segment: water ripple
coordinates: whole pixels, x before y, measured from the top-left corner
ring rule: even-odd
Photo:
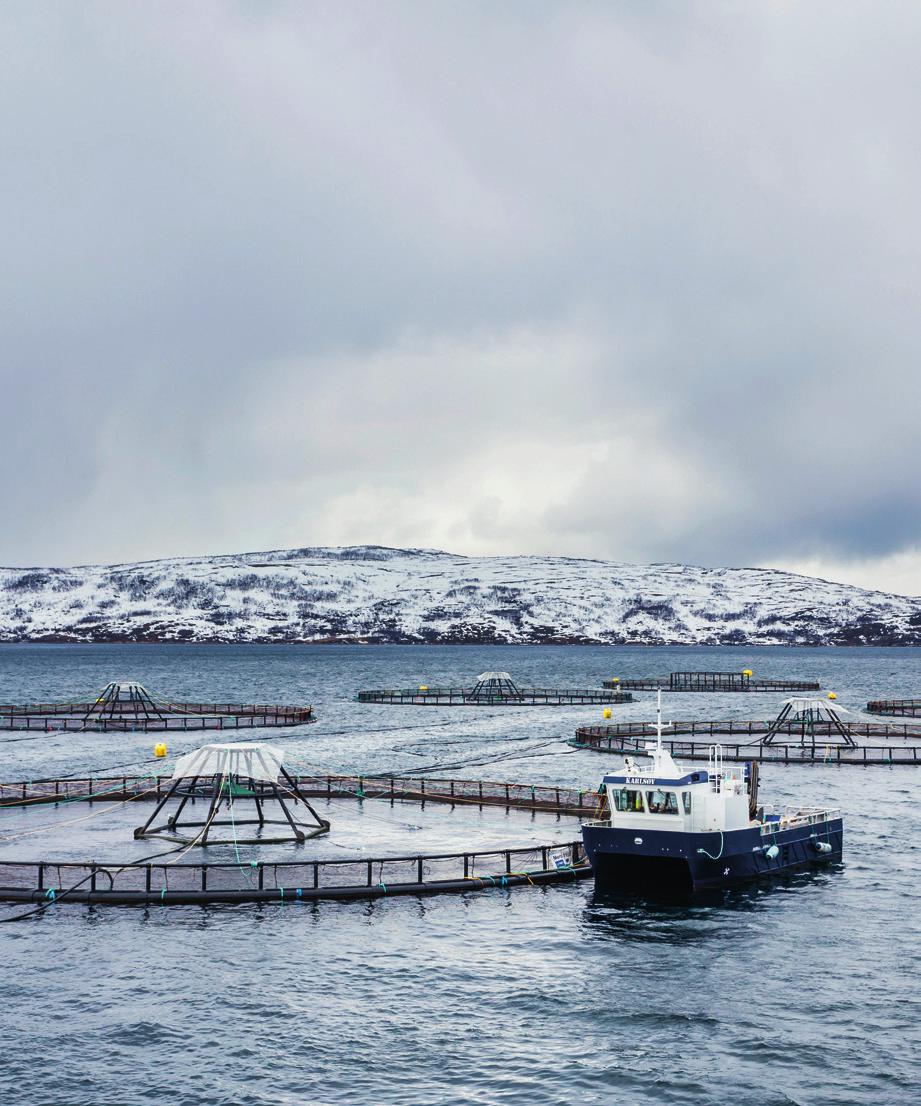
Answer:
[[[595,893],[589,883],[455,898],[336,903],[131,909],[63,905],[22,925],[2,927],[4,971],[0,975],[1,1094],[3,1103],[31,1102],[269,1106],[454,1103],[517,1106],[658,1102],[666,1106],[721,1106],[737,1100],[767,1106],[884,1106],[915,1101],[921,1073],[920,855],[915,774],[907,768],[819,769],[766,769],[763,784],[773,800],[837,802],[847,810],[845,863],[834,870],[688,903],[656,904]],[[287,755],[320,771],[411,770],[412,764],[483,760],[534,746],[596,716],[592,711],[401,714],[348,701],[358,687],[443,680],[499,666],[539,682],[597,683],[610,675],[613,653],[602,649],[153,649],[0,649],[3,699],[28,699],[30,690],[64,684],[93,686],[128,668],[164,692],[315,702],[320,724],[284,735]],[[873,695],[910,694],[921,653],[916,650],[624,650],[615,653],[618,672],[743,668],[818,676],[852,706]],[[149,758],[149,738],[100,734],[80,739],[22,740],[5,747],[5,776],[29,776]],[[516,823],[494,816],[476,830],[473,813],[405,809],[388,818],[348,816],[367,841],[449,839],[453,832],[508,832]],[[571,753],[560,743],[557,756],[492,762],[496,777],[594,787],[607,761],[595,754]],[[775,709],[777,701],[684,696],[680,708],[687,716]],[[93,836],[100,848],[122,838],[122,825]],[[625,708],[641,718],[649,702]]]

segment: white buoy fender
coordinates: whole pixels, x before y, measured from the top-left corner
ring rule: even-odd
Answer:
[[[772,860],[777,858],[779,854],[779,847],[775,844],[765,847],[764,853],[767,858]]]
[[[832,847],[830,843],[822,841],[816,841],[814,844],[818,852],[825,854],[832,852]]]

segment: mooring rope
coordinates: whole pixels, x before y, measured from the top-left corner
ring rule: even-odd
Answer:
[[[196,837],[185,846],[179,846],[125,862],[113,871],[110,867],[103,865],[94,865],[92,870],[84,877],[71,886],[58,892],[51,888],[46,891],[46,902],[42,903],[30,910],[10,917],[0,919],[0,924],[24,920],[43,912],[82,886],[101,870],[107,874],[114,885],[114,878],[130,868],[146,864],[153,860],[179,851],[179,855],[162,867],[168,867],[176,863],[193,848],[206,832],[217,813],[216,807]],[[165,885],[161,892],[161,902],[168,889]]]
[[[108,796],[123,793],[128,776],[120,786],[100,791],[90,790],[74,794],[68,793],[62,795],[34,789],[33,787],[17,787],[17,793],[32,796],[22,799],[17,798],[6,801],[0,793],[0,810],[23,807],[34,805],[64,805],[71,803],[104,798]],[[133,793],[130,799],[137,798],[157,788],[154,784],[149,790]],[[93,777],[87,777],[88,783],[93,784]],[[157,777],[150,776],[146,778],[156,779]]]
[[[367,795],[362,788],[352,790],[344,786],[344,781],[339,780],[339,790],[352,795],[362,801],[383,801],[389,803],[396,799],[410,799],[418,797],[418,792],[414,795],[410,790],[398,790],[390,791],[377,795]],[[482,799],[478,796],[465,796],[440,794],[436,797],[432,795],[432,801],[443,802],[448,799],[452,804],[461,804],[466,803],[470,805],[484,806]],[[304,773],[299,774],[298,778],[312,779],[318,782],[322,782],[330,777],[316,776]],[[376,818],[365,813],[365,817],[370,817],[385,824],[392,825],[393,821],[385,818]],[[296,798],[293,792],[279,785],[280,790],[290,797]],[[329,842],[335,847],[350,851],[348,846],[342,846]],[[389,777],[383,777],[384,782]]]
[[[370,783],[393,784],[398,780],[410,782],[417,777],[396,777],[388,775],[375,776],[355,774],[351,777],[345,776],[317,775],[299,770],[297,778],[326,783],[336,780],[336,789],[359,799],[377,800],[389,802],[395,799],[413,799],[418,797],[421,792],[408,789],[389,790],[376,795],[368,795],[363,789],[351,789],[344,783],[347,778],[362,779]],[[484,803],[484,799],[491,798],[503,799],[501,795],[496,796],[474,795],[468,796],[443,792],[434,792],[430,795],[422,795],[423,802],[429,799],[434,802],[459,804],[466,803],[479,806],[494,804]],[[530,787],[532,801],[536,785],[524,785],[494,781],[461,780],[453,782],[476,784],[480,782],[487,783],[499,787]],[[563,787],[557,788],[553,785],[546,785],[548,790],[571,791],[586,794],[577,788]],[[426,782],[422,777],[418,777],[420,784]],[[515,805],[509,798],[510,805]],[[293,794],[287,790],[285,794]]]
[[[232,789],[229,789],[229,795],[228,810],[231,824],[232,842],[236,858],[238,868],[246,877],[248,883],[252,887],[252,861],[249,865],[244,866],[240,853],[237,837],[235,819],[233,809],[235,802]]]
[[[54,823],[46,823],[12,835],[0,836],[0,842],[12,841],[47,830],[51,830],[79,823],[111,813],[115,810],[139,798],[156,790],[156,787],[151,787],[111,805],[100,811],[95,811],[83,816]]]

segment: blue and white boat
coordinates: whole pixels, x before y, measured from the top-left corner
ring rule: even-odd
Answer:
[[[777,813],[758,806],[758,764],[723,765],[720,745],[711,746],[708,767],[689,771],[680,767],[662,745],[661,694],[657,714],[657,741],[646,748],[652,763],[641,767],[628,755],[622,768],[603,778],[608,817],[582,824],[583,841],[598,888],[633,889],[656,892],[693,891],[719,887],[841,860],[843,843],[842,815],[839,809],[789,807]]]

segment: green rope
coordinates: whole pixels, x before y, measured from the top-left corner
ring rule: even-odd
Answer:
[[[718,860],[722,857],[724,848],[724,837],[722,831],[719,831],[721,840],[719,853],[715,856],[712,855],[703,848],[698,848],[698,853],[706,856],[713,861]]]
[[[234,851],[238,868],[245,876],[250,887],[252,887],[252,874],[251,870],[247,871],[244,865],[240,854],[233,809],[234,801],[233,797],[234,793],[229,791],[228,811],[230,817]],[[251,869],[256,866],[256,862],[250,861],[249,868]],[[230,781],[225,777],[224,783],[229,785]]]
[[[34,798],[22,800],[18,802],[3,802],[1,808],[55,806],[84,801],[89,798],[100,799],[110,796],[124,796],[126,788],[123,786],[110,790],[94,792],[87,792],[74,796],[63,796],[55,797],[52,793],[48,796],[46,801],[39,801]],[[32,790],[32,781],[26,781],[28,789]],[[157,777],[150,776],[151,781]]]

